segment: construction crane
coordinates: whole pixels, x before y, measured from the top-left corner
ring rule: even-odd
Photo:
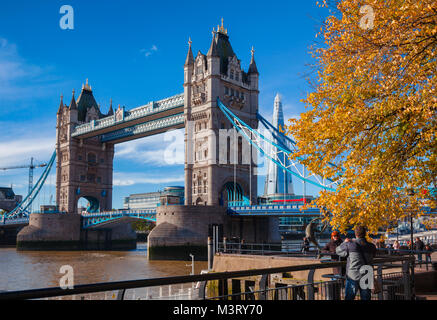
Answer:
[[[0,168],[0,170],[21,169],[19,168],[29,168],[29,188],[28,192],[30,193],[32,189],[33,185],[33,170],[36,168],[43,167],[47,166],[47,163],[44,163],[35,165],[33,162],[34,158],[32,156],[31,160],[30,165],[15,166]]]

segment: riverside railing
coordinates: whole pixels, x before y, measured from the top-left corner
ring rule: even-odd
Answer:
[[[71,289],[63,289],[59,287],[0,293],[0,300],[9,299],[38,299],[53,298],[86,299],[85,294],[91,295],[91,299],[103,299],[107,298],[120,300],[127,299],[153,299],[167,296],[168,299],[179,299],[175,296],[184,297],[184,288],[188,290],[188,294],[184,299],[190,298],[197,300],[211,299],[226,300],[263,300],[288,299],[317,300],[323,299],[332,300],[342,299],[344,295],[343,281],[338,275],[332,274],[333,268],[339,268],[346,265],[345,261],[320,263],[293,266],[226,272],[211,273],[195,275],[101,283],[78,285]],[[402,299],[409,300],[414,298],[414,287],[411,282],[413,276],[410,266],[413,262],[412,257],[406,257],[379,258],[375,259],[373,265],[376,270],[375,275],[383,291],[371,297],[378,300],[391,299]],[[302,271],[307,272],[307,276],[292,284],[285,284],[277,280],[278,276],[284,278]],[[163,295],[163,288],[170,286],[175,287],[181,286],[177,295],[172,294],[170,290],[168,295]],[[317,270],[327,271],[323,276],[328,281],[314,281],[314,275]],[[389,274],[384,274],[383,269],[400,268],[400,272]]]
[[[332,253],[324,252],[319,252],[312,244],[308,251],[302,251],[302,247],[300,244],[286,243],[275,243],[271,244],[267,243],[250,243],[230,241],[224,239],[223,242],[218,242],[216,252],[240,254],[259,255],[266,255],[303,257],[332,256]],[[437,268],[436,262],[432,262],[432,251],[421,250],[398,249],[396,250],[392,248],[377,248],[377,256],[404,256],[413,254],[417,258],[416,260],[415,267],[420,267],[425,266],[426,270],[430,268]]]

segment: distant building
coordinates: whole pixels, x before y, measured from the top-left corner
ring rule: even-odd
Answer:
[[[0,210],[10,211],[14,209],[22,200],[22,196],[20,195],[16,195],[11,187],[0,187]]]
[[[272,161],[268,161],[267,166],[267,172],[264,190],[264,195],[260,196],[258,199],[259,204],[273,204],[300,205],[311,202],[314,198],[310,196],[295,195],[293,186],[292,175]],[[307,224],[312,220],[312,218],[302,217],[281,217],[279,223],[279,230],[281,235],[285,235],[302,232]],[[276,129],[284,128],[284,118],[282,104],[279,94],[277,94],[274,101],[274,108],[272,124]],[[279,145],[288,146],[289,143],[285,137],[278,135],[274,136],[270,134],[268,138],[276,144]],[[277,151],[275,146],[271,146],[269,150],[269,154],[273,158]],[[284,159],[287,166],[289,165],[288,159]]]
[[[165,187],[163,191],[152,192],[146,193],[136,194],[132,194],[129,196],[124,198],[124,209],[153,209],[160,205],[160,198],[164,197],[168,199],[168,204],[184,204],[184,187],[178,186],[171,186],[169,187]]]
[[[265,182],[264,195],[275,195],[279,194],[294,195],[292,177],[290,173],[281,168],[275,163],[272,161],[268,161],[267,166],[267,174]],[[280,127],[284,128],[284,120],[282,104],[279,94],[277,94],[274,101],[274,106],[273,119],[272,123],[275,128],[279,130]],[[286,146],[289,144],[284,136],[276,136],[270,135],[269,139],[273,141],[276,144]],[[276,147],[270,145],[269,155],[273,158],[277,152]],[[284,162],[288,165],[289,160],[284,158]]]

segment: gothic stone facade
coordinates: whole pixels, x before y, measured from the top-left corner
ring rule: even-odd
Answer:
[[[233,133],[226,137],[227,141],[220,144],[220,129],[232,129],[232,125],[222,112],[217,105],[217,97],[239,117],[253,128],[257,128],[258,96],[258,73],[252,51],[252,58],[248,72],[242,71],[241,63],[232,49],[227,32],[222,25],[217,31],[213,31],[213,37],[207,56],[199,51],[195,59],[190,44],[184,67],[185,129],[185,205],[226,205],[228,200],[225,185],[238,183],[244,193],[244,197],[254,203],[256,199],[257,181],[251,164],[241,162],[242,144],[247,143],[242,136],[234,139]],[[221,160],[226,152],[225,162]],[[187,126],[190,121],[192,126]]]
[[[57,155],[56,186],[56,197],[60,212],[78,213],[78,199],[83,198],[88,200],[90,204],[89,211],[106,210],[112,210],[112,186],[114,145],[101,143],[98,137],[83,140],[70,137],[75,125],[95,120],[113,114],[112,105],[107,115],[102,114],[93,96],[91,88],[87,82],[83,87],[77,102],[74,96],[74,90],[70,106],[64,105],[61,96],[61,103],[57,115],[57,136],[56,149]]]

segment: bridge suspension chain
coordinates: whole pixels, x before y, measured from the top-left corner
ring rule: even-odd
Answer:
[[[37,182],[29,193],[22,201],[18,206],[4,216],[4,219],[21,218],[29,215],[29,207],[31,207],[33,202],[38,195],[48,176],[55,161],[56,157],[56,151],[54,151],[49,162],[46,167],[44,171]]]
[[[274,142],[256,130],[254,130],[232,112],[217,97],[217,104],[221,110],[232,124],[243,136],[246,140],[271,161],[272,161],[280,167],[304,182],[306,182],[326,190],[335,191],[335,187],[341,182],[341,177],[337,180],[333,180],[321,177],[304,169],[303,165],[299,164],[300,157],[297,161],[289,159],[290,154],[297,150],[296,146],[296,142],[282,134],[275,128],[268,121],[258,114],[258,119],[266,126],[269,131],[274,130],[273,137],[277,137],[279,135],[286,138],[284,139],[289,143],[282,143],[280,138],[278,140],[280,144]],[[267,150],[266,145],[271,148],[272,153]],[[287,145],[285,145],[290,143],[291,147]]]

